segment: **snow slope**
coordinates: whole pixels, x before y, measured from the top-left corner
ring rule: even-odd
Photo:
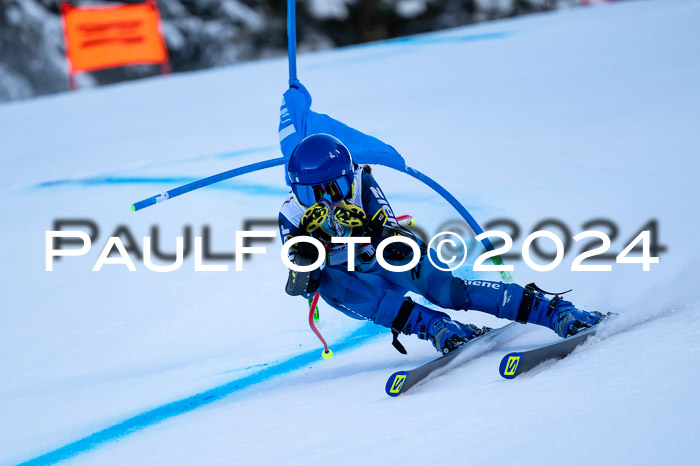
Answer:
[[[411,38],[300,56],[299,74],[314,96],[314,108],[392,143],[412,165],[436,179],[465,203],[480,222],[506,216],[529,232],[539,220],[554,216],[578,234],[588,219],[611,218],[621,230],[611,249],[618,253],[649,219],[658,220],[660,242],[668,248],[648,273],[638,265],[614,264],[612,272],[569,272],[577,246],[554,272],[538,273],[516,260],[514,276],[522,284],[535,280],[545,289],[574,289],[570,299],[587,308],[621,313],[600,341],[546,369],[506,382],[497,373],[499,358],[510,350],[556,339],[547,329],[526,327],[506,347],[460,367],[395,400],[384,395],[384,382],[393,371],[422,363],[435,355],[429,344],[404,336],[408,357],[394,352],[388,332],[321,307],[321,329],[337,355],[322,361],[319,344],[307,327],[305,303],[285,296],[277,242],[236,272],[230,259],[228,272],[195,272],[192,254],[176,273],[155,273],[136,260],[137,273],[113,264],[91,271],[108,236],[124,224],[136,239],[158,235],[162,250],[173,251],[175,240],[189,224],[195,237],[210,225],[213,252],[230,252],[245,219],[274,218],[286,192],[280,167],[199,191],[134,214],[128,210],[131,203],[196,178],[279,155],[276,131],[280,97],[286,86],[286,61],[274,60],[149,80],[0,106],[0,211],[2,320],[0,335],[0,463],[69,461],[90,464],[216,463],[273,464],[468,462],[472,464],[651,463],[694,464],[700,411],[696,396],[700,379],[700,299],[692,271],[700,255],[696,245],[700,86],[700,3],[688,0],[623,3],[497,22]],[[406,176],[379,167],[375,172],[398,213],[412,213],[428,232],[455,215],[444,201]],[[53,272],[44,272],[44,237],[56,219],[92,219],[101,230],[88,256],[57,260]],[[493,318],[476,313],[452,315],[478,324],[498,324]]]

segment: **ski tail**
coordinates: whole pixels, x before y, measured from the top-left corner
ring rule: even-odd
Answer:
[[[387,394],[392,397],[400,396],[404,385],[409,372],[405,371],[400,371],[391,375],[388,380],[386,384],[385,390]]]
[[[523,352],[512,352],[503,357],[500,364],[499,371],[500,375],[504,378],[509,379],[515,378],[518,373],[517,370],[520,364],[521,357],[523,356]]]

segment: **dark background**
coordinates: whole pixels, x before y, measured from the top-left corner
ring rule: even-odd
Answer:
[[[299,51],[318,50],[448,28],[472,23],[578,5],[582,0],[297,0],[298,44]],[[173,72],[190,71],[286,54],[286,0],[159,0],[158,5],[163,22],[162,27],[170,58]],[[65,91],[69,86],[58,0],[0,0],[0,102]],[[79,75],[78,82],[81,87],[106,84],[159,74],[158,66],[132,66]],[[82,6],[140,2],[127,0],[122,2],[71,0],[72,5]]]

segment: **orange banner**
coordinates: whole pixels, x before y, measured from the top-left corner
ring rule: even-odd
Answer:
[[[98,7],[80,8],[64,3],[61,8],[63,16],[67,55],[73,72],[92,71],[106,68],[136,64],[163,64],[169,59],[160,30],[160,18],[155,1],[151,0],[141,4],[135,4],[112,7]]]

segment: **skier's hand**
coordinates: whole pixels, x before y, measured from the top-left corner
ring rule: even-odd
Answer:
[[[293,247],[295,250],[295,256],[301,258],[305,263],[311,264],[315,262],[318,258],[319,253],[317,248],[311,243],[302,241],[294,245]]]
[[[292,296],[297,296],[315,292],[320,285],[321,279],[321,269],[319,268],[309,272],[298,272],[290,269],[285,291]],[[318,259],[319,251],[314,245],[308,242],[299,242],[290,248],[290,259],[295,265],[305,266],[313,264]]]
[[[316,203],[308,208],[303,215],[300,224],[300,230],[306,234],[320,240],[321,242],[325,244],[329,243],[333,235],[333,234],[328,225],[328,220],[330,213],[330,209],[326,204]]]
[[[289,295],[294,296],[304,295],[309,293],[313,293],[319,288],[321,281],[321,276],[322,272],[320,268],[309,272],[301,272],[290,270],[287,282],[285,286],[285,290]],[[299,243],[301,251],[297,251],[295,258],[294,263],[298,265],[309,265],[313,263],[318,255],[318,252],[314,246],[308,243]],[[304,246],[310,246],[313,252],[304,248]],[[316,257],[310,257],[306,254],[314,254]]]
[[[413,250],[408,244],[397,242],[395,242],[390,244],[384,249],[383,256],[385,259],[394,262],[404,262],[406,258],[412,255]],[[393,235],[388,235],[385,237],[396,236],[405,236],[400,232],[393,232]]]
[[[379,243],[385,238],[384,233],[384,227],[386,223],[388,217],[386,213],[382,207],[374,215],[371,220],[366,222],[366,231],[368,235],[372,238],[372,245],[376,248]]]
[[[334,208],[332,217],[337,230],[340,236],[350,237],[348,236],[357,237],[364,236],[365,228],[368,219],[364,211],[358,206],[343,202],[341,204]]]
[[[332,237],[347,237],[351,236],[358,237],[364,236],[365,226],[367,219],[365,212],[359,207],[345,202],[342,202],[331,207],[324,203],[317,203],[309,207],[303,215],[300,223],[300,227],[303,232],[325,243],[329,243]]]
[[[372,245],[376,249],[383,240],[392,236],[405,236],[409,237],[415,241],[417,239],[413,234],[402,228],[397,229],[385,225],[388,217],[383,208],[375,213],[371,220],[367,222],[366,230],[368,234],[372,239]],[[404,243],[395,242],[388,245],[384,250],[383,257],[387,260],[395,262],[401,262],[411,255],[413,251],[411,247]]]

